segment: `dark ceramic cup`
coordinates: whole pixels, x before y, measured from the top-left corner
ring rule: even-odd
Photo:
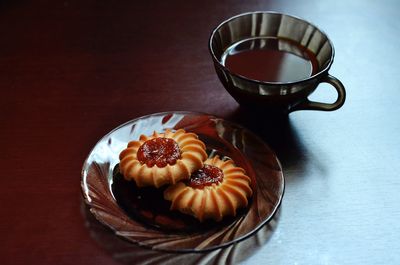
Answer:
[[[299,110],[313,110],[332,111],[341,107],[345,101],[345,89],[342,83],[328,73],[334,58],[334,47],[326,34],[310,23],[299,18],[284,14],[272,12],[252,12],[238,15],[223,22],[214,29],[209,39],[209,48],[218,77],[226,89],[238,103],[246,107],[253,107],[287,113]],[[223,64],[223,58],[227,49],[236,43],[259,38],[267,38],[284,39],[295,43],[300,47],[304,47],[315,56],[317,63],[317,68],[312,75],[304,79],[287,82],[266,82],[253,79],[234,73]],[[319,84],[324,82],[328,83],[336,89],[338,96],[334,103],[326,103],[310,101],[307,96],[313,93]],[[288,52],[296,55],[297,50],[283,45],[278,50]],[[253,48],[258,45],[250,45],[249,49]]]

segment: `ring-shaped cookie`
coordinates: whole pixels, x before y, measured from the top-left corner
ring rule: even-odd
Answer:
[[[223,178],[221,182],[198,188],[194,188],[187,182],[180,182],[167,188],[164,192],[164,199],[171,201],[171,210],[178,210],[183,213],[191,215],[198,219],[202,222],[206,219],[213,219],[219,222],[223,217],[228,215],[235,216],[238,208],[246,207],[248,204],[248,199],[252,194],[252,190],[250,186],[251,180],[246,174],[244,169],[236,166],[232,160],[223,161],[217,155],[214,158],[208,159],[203,163],[214,166],[223,171]]]
[[[191,173],[200,168],[203,167],[203,162],[207,157],[205,145],[198,137],[196,134],[180,129],[174,132],[168,129],[163,133],[159,133],[155,132],[150,136],[141,135],[138,141],[132,141],[128,143],[127,148],[122,151],[119,156],[120,160],[120,164],[119,165],[120,171],[127,180],[134,180],[138,187],[151,186],[160,187],[166,184],[174,184],[184,179],[188,179],[190,177]],[[151,140],[156,138],[168,138],[175,141],[179,147],[180,152],[180,156],[173,165],[169,164],[163,167],[160,167],[156,165],[150,166],[138,160],[138,150],[146,141]]]

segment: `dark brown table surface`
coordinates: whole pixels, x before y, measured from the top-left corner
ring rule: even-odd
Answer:
[[[129,120],[146,114],[174,110],[202,111],[239,123],[261,136],[274,150],[281,161],[286,181],[285,195],[279,212],[269,225],[257,235],[233,247],[215,253],[199,255],[196,261],[242,262],[248,264],[400,264],[400,54],[400,1],[317,1],[224,1],[54,1],[1,1],[0,6],[0,127],[0,155],[2,178],[0,189],[0,264],[117,264],[121,262],[139,263],[169,261],[175,264],[177,259],[188,258],[143,250],[118,239],[91,218],[83,206],[80,187],[80,171],[85,158],[98,140],[113,128]],[[336,54],[330,73],[343,81],[347,91],[347,101],[341,109],[333,112],[303,111],[291,113],[288,120],[266,118],[259,114],[242,110],[221,85],[214,71],[207,44],[211,30],[223,20],[236,14],[256,10],[274,10],[302,17],[312,22],[325,31],[334,43]],[[335,100],[335,92],[327,85],[321,85],[311,98],[328,101]]]

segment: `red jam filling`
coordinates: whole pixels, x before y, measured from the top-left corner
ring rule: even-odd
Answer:
[[[149,140],[145,141],[139,148],[137,152],[137,157],[140,163],[145,164],[150,167],[156,165],[159,167],[164,167],[168,164],[173,166],[180,157],[181,157],[181,153],[178,144],[172,139],[168,138],[164,138],[158,137],[160,138],[156,138]]]
[[[190,177],[188,185],[192,187],[193,188],[197,188],[201,189],[205,187],[206,186],[210,186],[215,183],[216,184],[222,182],[223,178],[223,174],[222,170],[217,167],[210,165],[205,164],[204,167],[192,173],[191,177]]]

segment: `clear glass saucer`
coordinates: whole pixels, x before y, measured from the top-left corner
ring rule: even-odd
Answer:
[[[210,115],[190,112],[166,112],[144,116],[130,121],[116,128],[103,137],[94,147],[83,165],[81,185],[84,199],[96,219],[113,230],[115,234],[129,241],[152,249],[179,252],[193,252],[206,251],[224,247],[244,239],[252,235],[271,219],[280,205],[284,190],[284,180],[281,166],[274,152],[257,136],[241,126]],[[126,146],[129,141],[137,140],[141,134],[150,135],[154,131],[161,132],[167,129],[177,130],[181,128],[196,133],[205,144],[210,155],[218,155],[232,158],[238,166],[243,167],[252,179],[252,188],[254,192],[247,208],[242,210],[234,217],[228,217],[219,223],[211,221],[202,223],[192,218],[182,216],[178,213],[163,209],[166,202],[161,202],[157,208],[152,204],[143,206],[140,202],[141,197],[134,190],[128,187],[134,183],[124,183],[118,173],[119,154]]]

